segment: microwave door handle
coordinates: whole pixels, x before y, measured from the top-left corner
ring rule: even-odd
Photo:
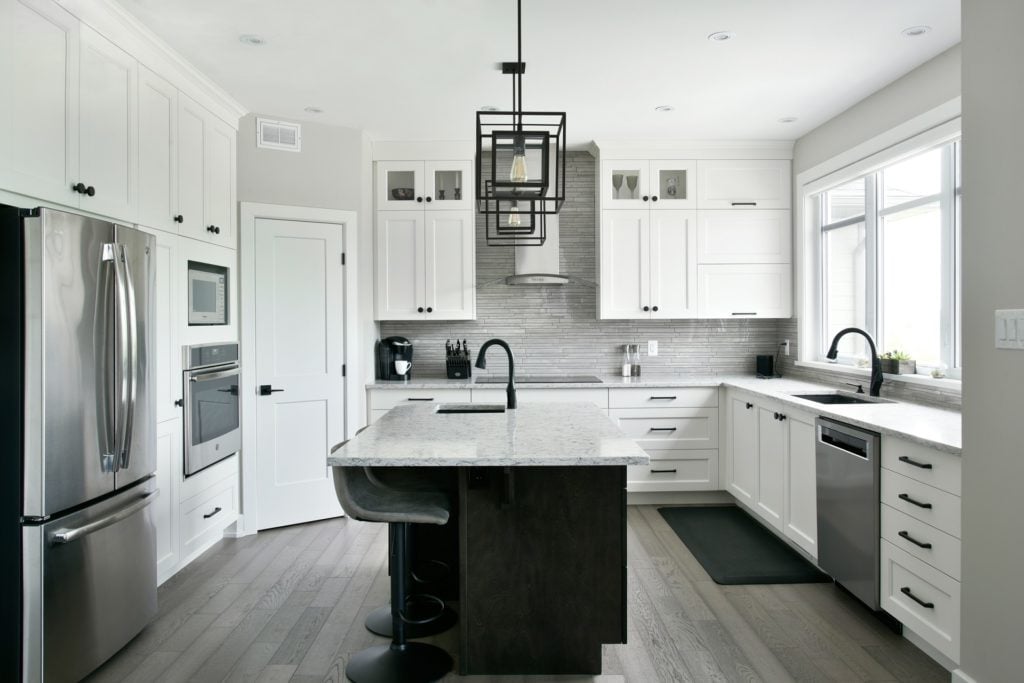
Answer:
[[[116,295],[115,311],[116,343],[119,353],[119,369],[120,373],[119,390],[119,401],[115,411],[115,455],[114,472],[118,470],[123,457],[127,432],[127,426],[130,375],[129,340],[128,297],[123,259],[125,254],[119,245],[115,245],[114,264]]]
[[[122,444],[121,462],[119,467],[125,469],[129,467],[134,430],[135,415],[137,400],[137,392],[139,364],[138,353],[138,316],[136,295],[127,249],[122,244],[122,248],[127,305],[125,312],[128,334],[127,340],[128,344],[129,368],[129,376],[125,422],[125,439]]]

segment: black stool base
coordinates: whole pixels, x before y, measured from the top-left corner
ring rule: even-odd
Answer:
[[[445,632],[457,624],[457,615],[450,607],[445,607],[442,613],[436,618],[425,624],[406,624],[406,638],[415,639],[427,637]],[[365,626],[368,631],[377,635],[389,638],[393,637],[392,617],[390,605],[385,605],[375,610],[368,615],[365,621]]]
[[[357,653],[351,657],[345,671],[347,678],[354,683],[427,683],[438,680],[453,669],[453,660],[443,649],[428,644],[411,642],[403,646],[385,645],[368,648]]]

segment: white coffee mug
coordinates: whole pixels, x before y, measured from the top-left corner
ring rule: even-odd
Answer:
[[[394,363],[396,372],[400,375],[404,375],[410,371],[411,367],[411,362],[403,360],[395,360]]]

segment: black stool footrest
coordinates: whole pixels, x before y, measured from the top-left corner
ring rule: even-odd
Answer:
[[[399,612],[399,617],[408,625],[422,625],[430,623],[441,617],[445,609],[445,604],[443,600],[430,594],[420,593],[407,596],[405,608]],[[419,616],[415,614],[418,609],[429,610],[425,616]]]
[[[426,683],[439,680],[453,668],[453,660],[445,651],[438,647],[424,643],[410,642],[403,646],[385,645],[367,648],[353,655],[345,669],[346,676],[354,683]]]
[[[408,639],[420,639],[444,633],[454,627],[458,620],[458,614],[450,607],[446,606],[442,613],[436,618],[424,624],[406,624],[406,635]],[[392,615],[390,605],[385,605],[372,611],[365,620],[365,626],[367,630],[376,635],[389,638],[393,637]]]
[[[413,580],[418,584],[429,584],[438,582],[448,577],[450,573],[450,566],[445,562],[439,559],[429,559],[420,563],[419,567],[413,568],[410,574]]]

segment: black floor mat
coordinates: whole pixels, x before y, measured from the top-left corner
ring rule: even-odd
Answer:
[[[716,583],[725,585],[824,582],[832,580],[737,506],[714,506],[710,507],[661,507],[659,512]]]

